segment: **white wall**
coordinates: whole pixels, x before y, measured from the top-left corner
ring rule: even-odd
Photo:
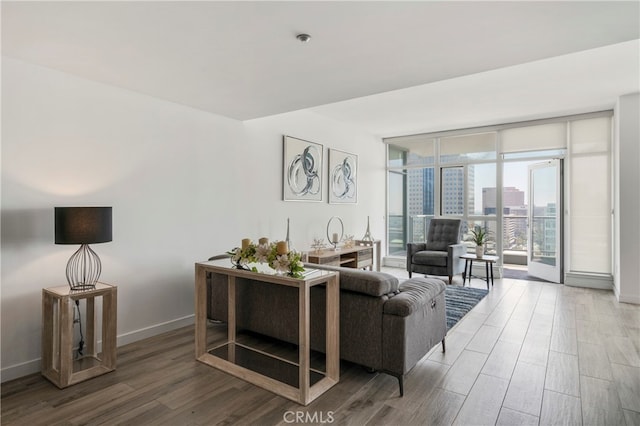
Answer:
[[[269,205],[270,200],[282,199],[282,136],[283,132],[291,136],[322,144],[324,148],[324,178],[323,182],[324,202],[320,203],[283,202],[271,203],[273,223],[269,224],[270,228],[263,230],[265,224],[253,218],[255,235],[263,233],[284,238],[286,230],[286,222],[282,218],[291,217],[291,239],[295,248],[308,247],[313,238],[326,238],[327,223],[332,216],[338,216],[344,221],[345,233],[360,238],[364,236],[366,229],[367,216],[370,216],[371,233],[375,238],[384,239],[385,226],[386,172],[386,147],[380,140],[359,132],[342,123],[334,122],[327,126],[327,119],[317,114],[306,110],[246,122],[247,136],[255,153],[248,164],[256,173],[257,180],[253,185],[256,201],[250,211],[252,217],[260,214],[263,205]],[[350,152],[358,155],[358,204],[327,204],[328,181],[327,176],[329,148]],[[272,183],[267,186],[260,184],[262,178],[270,178]],[[264,162],[264,158],[272,158],[275,154],[277,161]]]
[[[193,263],[237,246],[241,238],[267,236],[273,240],[285,237],[287,216],[291,219],[291,235],[294,247],[302,249],[310,243],[313,236],[324,236],[327,219],[336,214],[344,219],[346,231],[360,238],[365,231],[367,214],[371,216],[371,230],[375,238],[384,236],[385,150],[379,139],[305,110],[244,123],[3,57],[2,70],[2,167],[1,315],[2,381],[39,371],[41,324],[41,288],[66,285],[65,264],[76,247],[53,245],[53,206],[100,205],[113,206],[113,242],[93,246],[103,261],[102,281],[118,285],[118,345],[193,322]],[[323,144],[326,148],[335,148],[359,154],[359,204],[346,206],[323,203],[281,202],[283,133]]]
[[[615,111],[616,118],[615,127],[614,152],[614,191],[616,195],[614,211],[615,219],[614,240],[615,244],[614,267],[614,280],[615,292],[619,301],[640,304],[640,238],[640,93],[635,93],[622,96],[618,99]]]

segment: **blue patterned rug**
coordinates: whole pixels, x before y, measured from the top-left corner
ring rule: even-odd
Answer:
[[[483,298],[488,294],[488,290],[476,288],[448,285],[445,290],[445,302],[446,310],[447,330],[451,329],[464,315],[468,312]]]

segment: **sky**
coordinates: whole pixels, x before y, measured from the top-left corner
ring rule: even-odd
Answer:
[[[528,161],[524,162],[508,162],[504,163],[503,182],[503,187],[514,187],[525,192],[525,204],[528,204],[528,196],[529,192],[528,183],[528,165],[538,163],[542,163],[545,161]],[[482,188],[487,187],[495,187],[495,175],[489,174],[476,173],[475,179],[476,183],[475,190],[475,198],[480,204],[482,199]]]

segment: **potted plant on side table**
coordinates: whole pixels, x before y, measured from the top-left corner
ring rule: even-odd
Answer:
[[[476,258],[482,258],[484,254],[485,249],[485,245],[488,240],[489,236],[489,231],[485,229],[478,225],[476,225],[470,232],[472,236],[472,240],[476,245]]]

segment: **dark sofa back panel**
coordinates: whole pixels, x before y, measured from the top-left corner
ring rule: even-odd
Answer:
[[[298,292],[296,288],[276,285],[245,279],[236,279],[236,318],[238,330],[245,329],[291,343],[298,343]],[[385,296],[373,297],[342,290],[340,294],[340,357],[345,360],[378,369],[382,367],[382,355],[380,346],[382,339],[382,313],[384,303],[389,299]],[[325,328],[326,308],[325,289],[323,285],[311,288],[310,296],[311,306],[310,316],[311,320],[310,335],[311,349],[325,352],[326,337]],[[227,322],[227,275],[211,274],[209,278],[208,313],[209,318]]]
[[[207,275],[207,315],[208,319],[226,322],[228,321],[228,304],[227,277],[228,276],[209,272]]]
[[[241,278],[236,278],[236,322],[237,330],[250,330],[257,333],[264,334],[288,342],[298,342],[298,291],[294,288]],[[228,279],[225,274],[210,274],[211,279],[208,314],[210,319],[218,320],[228,322]]]

